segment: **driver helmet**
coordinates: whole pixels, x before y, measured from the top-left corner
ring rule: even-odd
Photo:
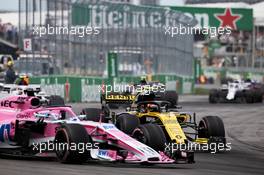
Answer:
[[[24,74],[22,76],[21,74],[16,82],[17,85],[25,85],[25,86],[29,85],[29,76]]]
[[[14,64],[15,63],[11,60],[7,62],[7,66],[10,67],[12,67]]]

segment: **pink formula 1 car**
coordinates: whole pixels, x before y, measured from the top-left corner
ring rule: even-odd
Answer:
[[[158,152],[134,139],[117,129],[113,124],[89,121],[82,121],[81,116],[76,116],[71,107],[63,106],[41,106],[40,99],[32,95],[25,95],[11,96],[0,100],[0,154],[13,154],[21,156],[56,156],[61,162],[68,163],[82,163],[88,160],[119,161],[123,162],[134,163],[193,163],[193,154],[188,154],[182,151],[182,156],[175,160],[171,159],[164,152]]]

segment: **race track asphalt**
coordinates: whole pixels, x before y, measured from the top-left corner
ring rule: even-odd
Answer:
[[[36,160],[28,159],[17,160],[14,158],[0,158],[0,175],[117,175],[121,174],[128,175],[151,175],[162,174],[166,175],[213,174],[229,175],[260,174],[264,174],[264,104],[208,104],[206,96],[180,96],[180,104],[184,108],[181,110],[196,112],[197,119],[207,115],[217,115],[223,119],[226,128],[227,142],[230,142],[232,147],[231,151],[216,154],[206,153],[195,153],[195,159],[196,163],[187,165],[182,164],[172,165],[152,165],[152,166],[133,164],[114,163],[90,162],[83,165],[62,164],[54,160]],[[77,113],[84,107],[92,107],[99,106],[99,104],[89,104],[73,104],[74,109]]]

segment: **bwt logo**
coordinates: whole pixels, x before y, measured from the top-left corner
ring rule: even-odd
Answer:
[[[10,124],[3,124],[1,125],[0,126],[0,142],[4,142],[9,140],[10,136],[10,131],[11,127]]]

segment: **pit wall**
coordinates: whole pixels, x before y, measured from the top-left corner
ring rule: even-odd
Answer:
[[[108,85],[113,85],[113,83],[117,84],[129,84],[138,83],[142,77],[138,76],[124,76],[116,78],[112,78],[90,77],[66,76],[43,76],[39,77],[33,77],[29,80],[31,84],[40,84],[43,91],[44,91],[49,95],[59,95],[65,98],[69,102],[100,102],[100,87]],[[188,94],[193,93],[194,89],[194,80],[192,77],[188,77],[172,75],[152,75],[152,81],[158,81],[165,84],[167,90],[176,90],[180,94]]]

